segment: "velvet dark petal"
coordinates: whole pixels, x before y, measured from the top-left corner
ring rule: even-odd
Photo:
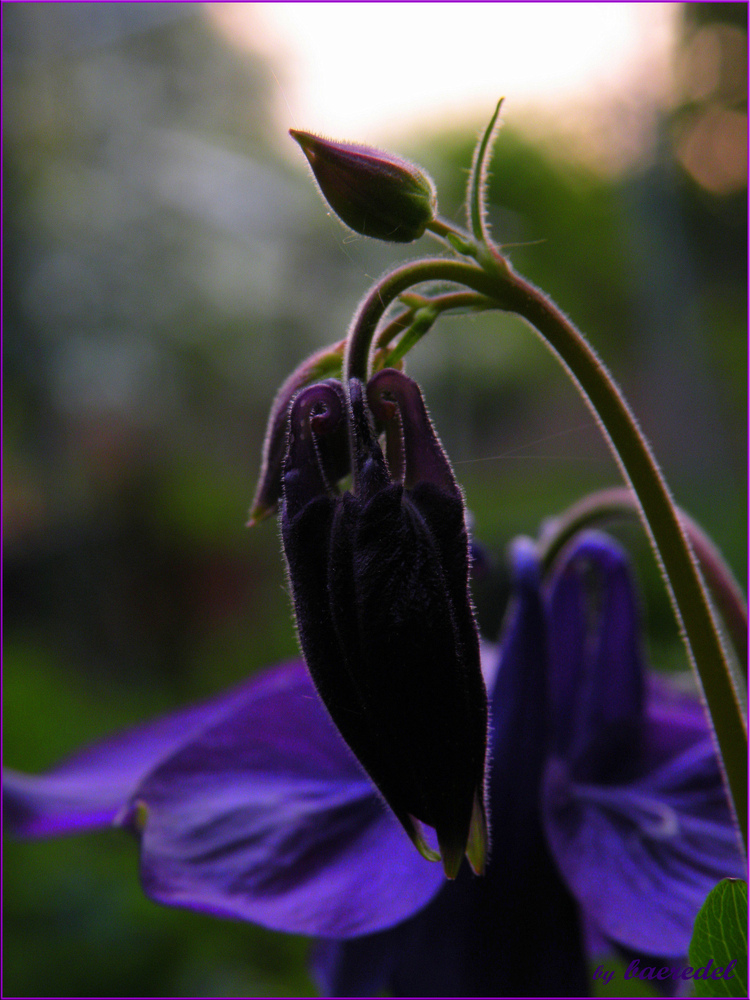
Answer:
[[[487,699],[481,675],[479,645],[468,594],[468,548],[460,492],[443,492],[433,483],[420,483],[413,492],[391,481],[359,382],[350,380],[349,428],[352,438],[353,491],[336,498],[320,495],[320,490],[299,489],[306,441],[315,439],[320,427],[311,423],[309,436],[303,417],[309,398],[319,406],[334,387],[316,386],[297,397],[291,411],[282,529],[302,648],[314,682],[341,733],[415,843],[426,854],[415,819],[436,829],[446,874],[453,878],[465,852],[476,869],[483,867],[485,834],[482,809],[487,725]],[[443,452],[441,466],[433,453],[430,466],[455,485]],[[405,377],[395,372],[385,373],[401,387]],[[334,414],[333,401],[326,412]]]
[[[8,769],[3,770],[3,811],[5,828],[12,832],[27,837],[56,836],[109,826],[116,818],[140,780],[156,765],[193,738],[202,729],[213,724],[238,705],[252,698],[258,689],[258,681],[252,680],[211,700],[173,713],[104,740],[77,753],[44,775],[27,775]]]
[[[198,735],[147,776],[131,797],[132,814],[142,835],[142,876],[145,892],[159,902],[247,920],[284,932],[343,938],[382,930],[412,915],[430,900],[443,883],[442,870],[419,856],[336,731],[319,700],[306,669],[301,665],[267,674],[262,692]]]
[[[255,496],[251,506],[249,526],[256,524],[274,511],[281,497],[284,459],[287,448],[287,428],[289,407],[293,398],[301,389],[330,375],[339,375],[346,341],[342,340],[323,349],[306,358],[289,376],[279,389],[271,406],[263,448],[261,470]],[[335,473],[341,479],[349,470],[348,454],[345,449],[334,452]]]
[[[711,738],[706,737],[640,779],[626,785],[611,786],[576,784],[563,760],[553,758],[548,762],[542,797],[548,843],[561,873],[586,915],[614,942],[637,953],[676,957],[686,955],[695,916],[710,889],[724,876],[742,877],[744,870]]]

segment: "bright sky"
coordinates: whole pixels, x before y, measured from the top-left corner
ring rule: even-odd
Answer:
[[[560,108],[588,94],[626,94],[629,81],[639,72],[640,82],[657,90],[668,89],[670,49],[680,5],[672,3],[260,3],[208,5],[209,14],[235,44],[273,56],[280,68],[277,109],[280,126],[303,128],[339,138],[366,142],[407,131],[420,119],[430,124],[470,117],[472,122],[489,117],[498,97],[506,96],[506,114],[532,100]]]

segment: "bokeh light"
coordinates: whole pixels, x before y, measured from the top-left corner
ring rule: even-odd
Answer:
[[[284,74],[275,100],[281,118],[292,116],[311,130],[324,130],[348,137],[358,133],[373,138],[440,122],[441,126],[483,113],[501,95],[521,104],[531,101],[558,110],[593,92],[601,99],[629,88],[635,77],[648,73],[652,88],[665,96],[669,88],[671,43],[680,11],[676,4],[598,3],[449,3],[443,4],[273,3],[265,4],[209,4],[208,13],[233,44],[283,57]]]

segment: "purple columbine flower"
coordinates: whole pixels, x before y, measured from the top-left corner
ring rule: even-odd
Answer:
[[[324,992],[335,995],[585,995],[591,991],[586,959],[592,943],[675,963],[685,956],[695,915],[708,891],[722,877],[743,875],[743,865],[705,715],[699,702],[644,674],[636,598],[625,555],[603,535],[581,534],[559,558],[549,581],[543,582],[533,544],[520,540],[513,548],[515,591],[491,690],[492,753],[489,792],[493,838],[487,874],[478,879],[464,866],[455,882],[446,882],[439,867],[421,858],[332,725],[302,664],[285,664],[208,703],[179,712],[84,751],[44,776],[6,772],[3,792],[6,821],[21,836],[53,835],[115,824],[130,826],[140,837],[142,884],[152,899],[319,937],[313,965]]]
[[[420,851],[432,861],[438,858],[423,837],[421,822],[435,830],[446,875],[455,878],[465,853],[476,873],[484,870],[487,840],[484,797],[488,705],[480,662],[479,640],[469,594],[469,550],[462,495],[428,417],[418,385],[399,371],[383,369],[366,386],[354,378],[345,386],[333,379],[310,386],[298,394],[290,408],[288,448],[284,465],[281,528],[301,647],[313,680],[336,726]],[[353,477],[350,491],[337,492],[344,453]],[[386,436],[387,463],[374,429],[373,414],[381,420]]]
[[[490,861],[484,880],[467,878],[465,871],[414,918],[386,932],[350,942],[319,944],[313,965],[324,992],[333,995],[372,995],[385,990],[399,996],[585,996],[592,991],[587,958],[602,950],[679,960],[686,957],[694,919],[709,890],[723,877],[743,875],[744,867],[704,711],[697,700],[676,693],[644,672],[636,596],[624,552],[607,536],[586,532],[560,557],[549,584],[542,585],[538,555],[531,541],[520,539],[513,546],[514,594],[491,699],[492,757],[489,795],[492,838]]]

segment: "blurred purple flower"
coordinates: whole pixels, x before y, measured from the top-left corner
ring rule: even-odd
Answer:
[[[549,584],[542,586],[538,557],[531,541],[519,540],[513,548],[514,594],[492,695],[492,761],[489,793],[493,839],[486,878],[472,879],[465,870],[418,915],[391,930],[349,942],[319,943],[312,964],[324,992],[334,995],[372,995],[385,990],[399,996],[589,996],[592,982],[586,958],[609,951],[676,959],[686,957],[694,919],[709,890],[723,877],[745,873],[703,707],[696,700],[676,693],[644,673],[636,598],[625,554],[606,536],[587,532],[561,556]]]
[[[45,775],[4,774],[5,821],[19,835],[47,836],[121,823],[140,834],[143,889],[156,901],[257,922],[271,928],[321,937],[312,962],[323,991],[335,995],[372,995],[383,991],[410,996],[585,995],[591,991],[586,956],[604,944],[622,951],[674,960],[686,955],[695,913],[716,881],[744,870],[708,726],[701,704],[644,675],[636,598],[625,556],[610,539],[591,533],[580,536],[562,557],[545,585],[533,544],[520,539],[513,549],[515,591],[492,690],[492,762],[489,793],[494,841],[486,876],[477,879],[464,865],[455,883],[446,882],[439,867],[422,859],[332,726],[302,663],[285,664],[204,705],[179,712],[84,751]]]

